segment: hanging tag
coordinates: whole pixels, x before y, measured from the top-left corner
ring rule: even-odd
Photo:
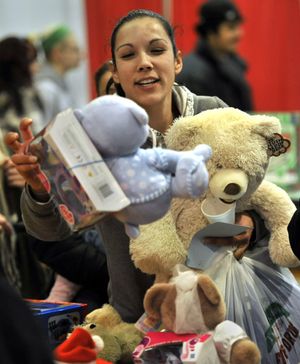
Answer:
[[[269,138],[267,142],[268,146],[268,155],[270,156],[274,156],[276,157],[287,152],[287,150],[290,146],[291,142],[287,139],[285,139],[282,135],[278,133],[274,133],[272,138]]]

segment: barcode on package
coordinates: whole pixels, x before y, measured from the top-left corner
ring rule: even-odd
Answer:
[[[98,185],[98,190],[99,190],[101,194],[104,199],[107,198],[113,194],[114,192],[111,188],[109,184],[101,184],[103,185]]]

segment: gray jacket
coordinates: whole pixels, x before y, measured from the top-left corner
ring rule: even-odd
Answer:
[[[143,299],[145,292],[153,282],[153,278],[143,273],[135,267],[130,257],[129,248],[129,239],[125,233],[123,224],[111,217],[107,217],[98,223],[97,227],[101,232],[104,241],[107,258],[107,262],[110,280],[109,292],[110,298],[110,302],[117,310],[120,314],[123,320],[130,322],[134,322],[143,314]],[[71,230],[59,213],[53,196],[47,203],[38,203],[31,197],[28,187],[23,192],[21,200],[21,206],[25,225],[28,233],[42,240],[49,241],[61,240],[70,236]],[[173,97],[180,116],[188,116],[196,114],[204,110],[228,106],[217,97],[212,97],[196,96],[182,86],[174,85],[173,92]]]

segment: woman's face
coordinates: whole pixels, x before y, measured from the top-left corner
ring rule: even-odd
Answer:
[[[115,49],[115,66],[113,72],[113,78],[116,83],[120,83],[127,97],[138,103],[142,107],[147,108],[162,103],[167,99],[171,100],[171,92],[175,77],[182,69],[182,59],[180,54],[175,57],[173,51],[171,42],[166,32],[161,24],[158,20],[148,17],[143,17],[131,21],[123,25],[117,33]]]

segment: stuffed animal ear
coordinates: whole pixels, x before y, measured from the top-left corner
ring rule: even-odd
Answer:
[[[145,295],[144,300],[144,308],[146,313],[150,316],[158,320],[162,319],[161,318],[160,308],[168,292],[171,287],[171,285],[167,283],[157,283],[148,289]]]
[[[281,131],[281,125],[279,119],[274,116],[262,115],[251,115],[252,123],[253,121],[253,126],[251,126],[252,131],[267,138],[271,138],[274,133],[280,133]]]
[[[82,121],[84,117],[84,116],[81,110],[79,109],[75,109],[73,112],[75,116],[78,120],[79,122],[83,122]]]
[[[217,305],[220,303],[221,299],[221,295],[215,283],[214,283],[210,277],[204,274],[200,274],[198,280],[198,291],[200,290],[204,293],[206,297],[213,305]]]

